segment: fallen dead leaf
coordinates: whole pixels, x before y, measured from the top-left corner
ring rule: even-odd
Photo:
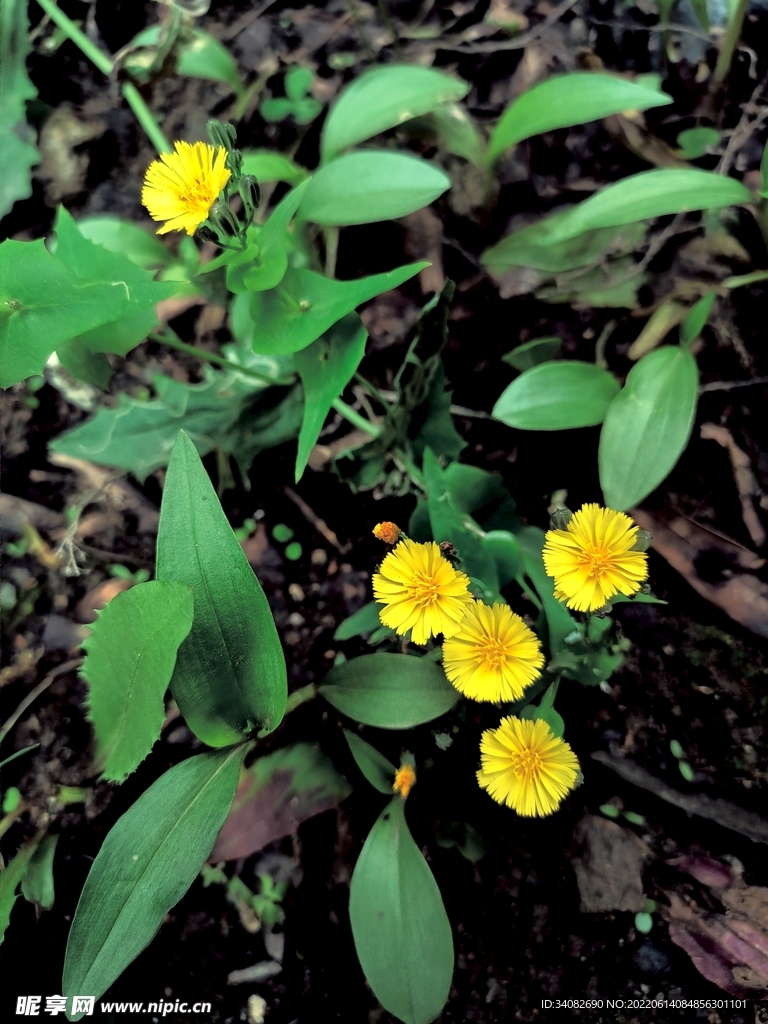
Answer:
[[[106,580],[85,594],[76,607],[76,617],[80,623],[91,623],[96,621],[98,611],[102,609],[105,605],[120,593],[129,589],[133,586],[133,581],[118,578]]]
[[[438,293],[442,291],[445,281],[443,266],[443,222],[430,207],[425,207],[399,220],[405,230],[404,247],[408,256],[415,261],[427,260],[432,264],[419,273],[420,286],[423,294]]]
[[[60,104],[42,126],[38,143],[41,159],[36,176],[45,183],[45,197],[48,204],[55,207],[62,199],[78,194],[84,189],[89,160],[89,153],[78,150],[79,146],[102,135],[106,127],[105,123],[99,120],[87,121],[80,118],[69,104]]]

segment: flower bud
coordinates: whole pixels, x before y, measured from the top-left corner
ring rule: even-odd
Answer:
[[[550,528],[556,530],[566,530],[570,521],[573,517],[573,513],[568,509],[564,507],[558,507],[552,514],[550,520]]]
[[[250,221],[254,211],[259,207],[261,200],[261,191],[256,178],[253,175],[248,174],[241,176],[238,186],[239,193],[244,205],[247,220]]]
[[[401,531],[397,525],[391,522],[386,521],[377,524],[372,531],[374,536],[379,540],[391,545],[396,544],[400,537]]]
[[[209,218],[215,228],[219,233],[233,237],[239,236],[241,230],[241,226],[238,219],[227,202],[220,199],[214,205],[209,214]]]
[[[643,552],[647,551],[651,545],[652,541],[652,534],[645,530],[639,529],[634,543],[630,550],[632,551]]]
[[[223,123],[215,119],[212,119],[207,122],[206,129],[211,142],[215,146],[222,147],[229,152],[233,149],[236,143],[236,131],[233,125],[227,123]]]
[[[211,242],[218,243],[218,236],[208,225],[204,224],[198,228],[196,233],[198,238],[201,242]]]

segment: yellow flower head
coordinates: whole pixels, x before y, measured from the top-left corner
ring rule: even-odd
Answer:
[[[232,174],[225,166],[227,152],[222,146],[216,149],[207,143],[176,141],[174,153],[164,153],[147,167],[141,201],[155,221],[167,221],[156,233],[163,234],[173,230],[185,230],[190,237],[207,218],[211,209]]]
[[[424,644],[432,636],[441,633],[448,638],[459,631],[466,606],[474,600],[468,590],[470,580],[465,574],[456,570],[441,554],[436,542],[419,543],[404,539],[384,558],[379,572],[374,574],[372,582],[375,600],[385,606],[380,613],[381,622],[401,635],[411,630],[413,643]]]
[[[547,816],[555,811],[566,794],[574,788],[578,779],[579,763],[569,744],[554,735],[544,720],[528,720],[511,716],[502,720],[498,728],[484,732],[481,739],[481,768],[477,773],[478,782],[493,799],[512,808],[519,814],[526,817]]]
[[[631,550],[637,539],[638,528],[628,516],[623,513],[594,504],[587,504],[574,514],[565,529],[554,529],[547,532],[542,554],[547,574],[554,577],[556,597],[577,611],[594,611],[604,606],[611,597],[618,593],[629,596],[637,592],[647,576],[647,557],[644,552]]]
[[[506,604],[498,603],[491,607],[478,601],[467,607],[459,631],[443,644],[443,664],[447,677],[456,689],[466,696],[479,701],[514,701],[521,697],[526,687],[538,677],[545,661],[539,641],[520,616],[512,612]]]
[[[403,798],[407,798],[408,794],[416,781],[416,774],[412,765],[405,763],[400,766],[396,773],[393,785],[393,790],[399,793]]]
[[[387,544],[394,545],[400,539],[401,531],[399,527],[394,523],[386,521],[377,524],[372,531],[375,537]]]

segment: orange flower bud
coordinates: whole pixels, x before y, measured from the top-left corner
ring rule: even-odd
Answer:
[[[372,531],[375,537],[387,544],[392,545],[396,544],[401,535],[401,529],[394,523],[386,521],[377,524]]]
[[[404,798],[406,799],[412,787],[416,781],[416,774],[412,765],[405,763],[397,770],[393,786],[393,790],[399,793]]]

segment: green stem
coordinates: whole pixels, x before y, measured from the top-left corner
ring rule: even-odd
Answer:
[[[381,404],[384,409],[388,409],[391,403],[386,400],[378,389],[360,373],[356,371],[354,376],[356,381],[374,398]]]
[[[311,683],[295,691],[288,696],[285,712],[286,716],[302,704],[314,698],[317,694],[317,686],[313,683]]]
[[[148,338],[159,343],[196,357],[200,359],[253,378],[267,385],[288,385],[293,383],[294,378],[272,378],[253,369],[233,362],[221,356],[208,352],[197,347],[186,343],[177,338],[162,333],[151,333]]]
[[[371,423],[359,413],[339,398],[332,402],[332,408],[353,425],[359,429],[367,433],[372,437],[378,437],[381,428]]]
[[[339,239],[339,227],[324,227],[325,253],[325,265],[324,270],[326,277],[333,278],[335,274],[337,259]]]
[[[763,281],[768,280],[768,270],[760,270],[743,275],[733,276],[725,279],[721,284],[726,288],[731,289]]]
[[[101,51],[64,12],[60,10],[54,0],[37,0],[40,6],[50,18],[64,33],[105,76],[112,76],[114,69],[114,64],[111,58]],[[122,85],[122,94],[131,107],[141,126],[159,153],[171,151],[171,147],[165,138],[156,120],[133,84],[127,82]]]
[[[736,48],[740,39],[744,20],[749,6],[749,0],[738,0],[738,3],[728,24],[711,82],[710,93],[713,94],[719,91],[729,73]]]
[[[172,147],[163,133],[157,121],[134,84],[126,81],[122,86],[122,93],[135,115],[139,123],[159,154],[172,151]]]

